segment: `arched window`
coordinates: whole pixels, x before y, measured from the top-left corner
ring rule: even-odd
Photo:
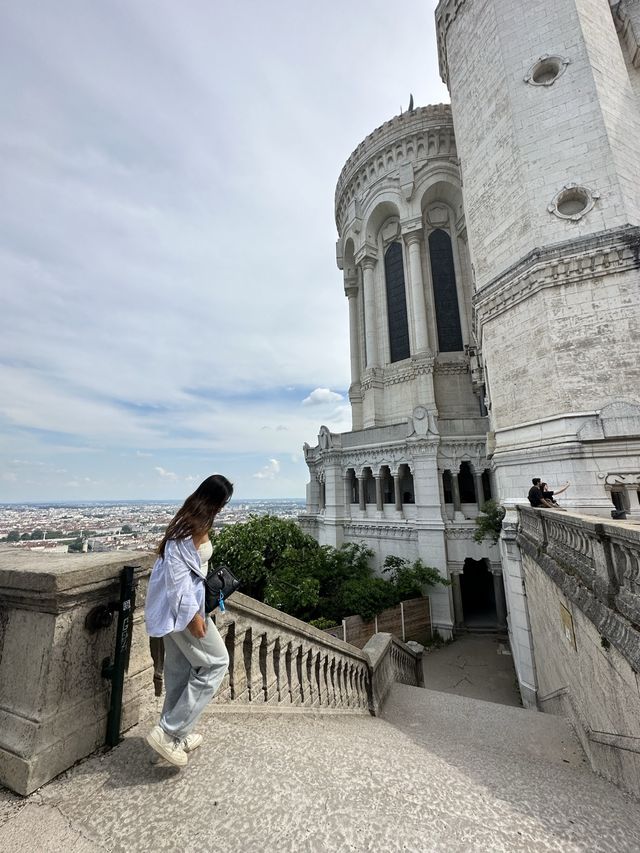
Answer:
[[[443,352],[462,351],[463,347],[453,256],[450,236],[443,229],[436,229],[429,236],[429,251],[432,275],[438,337],[439,351]]]
[[[409,335],[405,288],[405,282],[401,244],[397,242],[392,242],[386,251],[384,258],[390,350],[390,361],[394,362],[405,359],[410,357]]]

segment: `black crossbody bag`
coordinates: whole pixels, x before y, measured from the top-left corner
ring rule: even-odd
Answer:
[[[221,565],[213,567],[210,566],[205,580],[205,613],[211,613],[218,607],[221,612],[225,612],[225,601],[240,587],[241,583],[233,574],[227,566]]]

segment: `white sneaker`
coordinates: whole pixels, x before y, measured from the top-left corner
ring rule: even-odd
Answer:
[[[147,736],[146,741],[153,749],[167,761],[175,766],[182,767],[186,765],[188,761],[187,755],[181,742],[169,735],[157,724]]]
[[[181,739],[180,743],[184,751],[188,753],[198,748],[202,744],[203,740],[203,735],[196,733],[192,733]]]

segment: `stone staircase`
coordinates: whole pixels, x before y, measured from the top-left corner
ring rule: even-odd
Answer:
[[[507,706],[394,683],[378,717],[350,713],[264,712],[253,706],[239,713],[229,706],[211,706],[202,723],[206,741],[182,772],[163,764],[155,764],[143,739],[151,720],[134,727],[115,750],[90,757],[25,800],[5,792],[0,797],[0,849],[10,851],[161,851],[255,853],[341,853],[345,851],[448,851],[637,851],[640,847],[640,804],[591,772],[571,728],[563,719]]]

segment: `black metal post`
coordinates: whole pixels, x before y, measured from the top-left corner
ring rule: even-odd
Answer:
[[[120,740],[120,731],[122,707],[122,698],[125,673],[128,668],[132,634],[133,616],[135,604],[134,571],[140,566],[124,566],[120,576],[120,595],[118,603],[111,603],[110,608],[118,612],[115,653],[113,663],[107,658],[103,661],[102,676],[112,681],[110,708],[107,723],[106,745],[110,747],[116,746]]]

